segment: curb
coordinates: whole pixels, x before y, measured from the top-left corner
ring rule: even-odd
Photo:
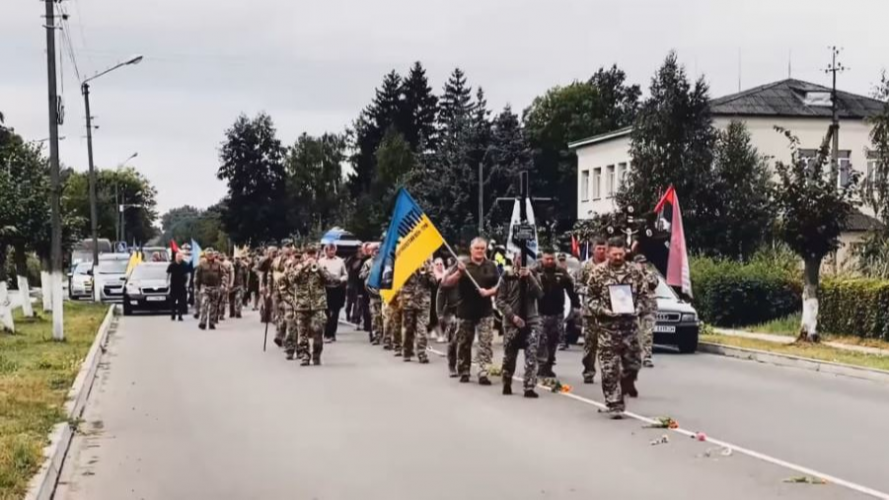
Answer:
[[[759,350],[729,346],[712,343],[700,342],[698,348],[699,352],[718,355],[787,367],[797,368],[830,374],[869,380],[889,384],[889,371],[877,369],[860,367],[841,363],[830,362],[784,354],[778,354]]]
[[[50,500],[55,492],[56,487],[63,464],[76,428],[77,422],[83,412],[88,397],[91,391],[97,370],[115,314],[116,306],[112,304],[100,326],[95,339],[68,394],[65,409],[68,421],[57,424],[53,429],[49,437],[51,442],[44,450],[45,459],[39,470],[29,483],[28,490],[25,496],[25,500]]]

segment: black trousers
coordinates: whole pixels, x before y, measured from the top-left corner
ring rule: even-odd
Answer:
[[[357,316],[360,323],[364,323],[362,329],[367,332],[372,332],[372,320],[370,306],[370,296],[366,293],[360,293],[358,297],[358,307],[360,312]]]
[[[325,338],[336,339],[336,334],[340,312],[345,302],[345,289],[342,287],[326,288],[327,302],[327,320],[324,335]]]
[[[358,300],[358,284],[351,283],[347,286],[346,295],[346,320],[351,322],[358,323],[359,316],[358,313],[360,312]]]
[[[171,317],[181,316],[187,314],[188,304],[188,292],[186,288],[183,287],[178,289],[174,288],[170,289],[170,295]]]

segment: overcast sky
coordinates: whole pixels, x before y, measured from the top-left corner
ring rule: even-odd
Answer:
[[[739,75],[743,89],[786,78],[790,59],[793,77],[827,85],[828,44],[843,46],[842,62],[852,70],[840,76],[840,89],[869,95],[884,68],[889,67],[889,37],[884,36],[889,4],[886,0],[735,0],[309,0],[65,0],[71,36],[81,75],[91,75],[135,54],[145,55],[144,63],[106,75],[92,84],[92,113],[99,128],[94,134],[95,160],[100,168],[112,168],[136,151],[139,156],[131,162],[158,188],[160,211],[185,204],[207,207],[225,194],[225,185],[215,178],[223,133],[240,113],[270,112],[283,142],[290,145],[300,133],[342,132],[371,98],[383,75],[393,68],[404,73],[415,59],[422,61],[437,92],[455,65],[464,68],[472,85],[482,85],[494,110],[509,103],[519,112],[549,87],[588,77],[597,67],[616,63],[627,72],[631,81],[645,87],[668,51],[674,48],[690,74],[707,76],[713,98],[737,91]],[[45,34],[41,26],[44,4],[35,0],[1,0],[0,5],[0,106],[9,124],[29,140],[47,137]],[[87,164],[83,103],[70,59],[64,59],[64,97],[67,111],[60,150],[62,163],[84,170]]]

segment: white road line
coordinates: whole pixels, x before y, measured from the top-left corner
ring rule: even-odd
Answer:
[[[823,479],[829,483],[844,487],[881,500],[889,500],[889,494],[849,481],[774,457],[769,455],[745,448],[728,442],[713,438],[708,435],[705,440],[718,446],[730,448],[734,451],[762,461],[798,472],[805,475]],[[570,393],[556,393],[560,395],[604,410],[608,407],[603,403]],[[649,424],[658,424],[657,420],[630,412],[624,412],[624,416]],[[680,428],[670,430],[687,437],[693,437],[698,433]],[[427,348],[427,350],[445,358],[447,354],[432,348]],[[538,384],[538,387],[549,390],[548,387]],[[517,381],[522,381],[521,377],[512,377]]]

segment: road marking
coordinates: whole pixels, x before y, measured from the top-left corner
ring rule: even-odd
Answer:
[[[802,474],[822,479],[829,483],[844,487],[881,500],[889,500],[889,494],[849,481],[771,456],[724,441],[707,436],[706,441],[718,446],[730,448],[734,451],[762,461],[798,472]],[[607,406],[600,402],[571,393],[555,393],[559,395],[606,411]],[[624,411],[625,416],[651,425],[660,423],[657,420],[634,413]],[[669,430],[691,438],[698,434],[682,428],[670,429]],[[447,357],[445,353],[427,346],[427,350],[442,357]],[[550,390],[551,389],[538,383],[539,388]],[[512,377],[516,381],[522,381],[521,377]]]

